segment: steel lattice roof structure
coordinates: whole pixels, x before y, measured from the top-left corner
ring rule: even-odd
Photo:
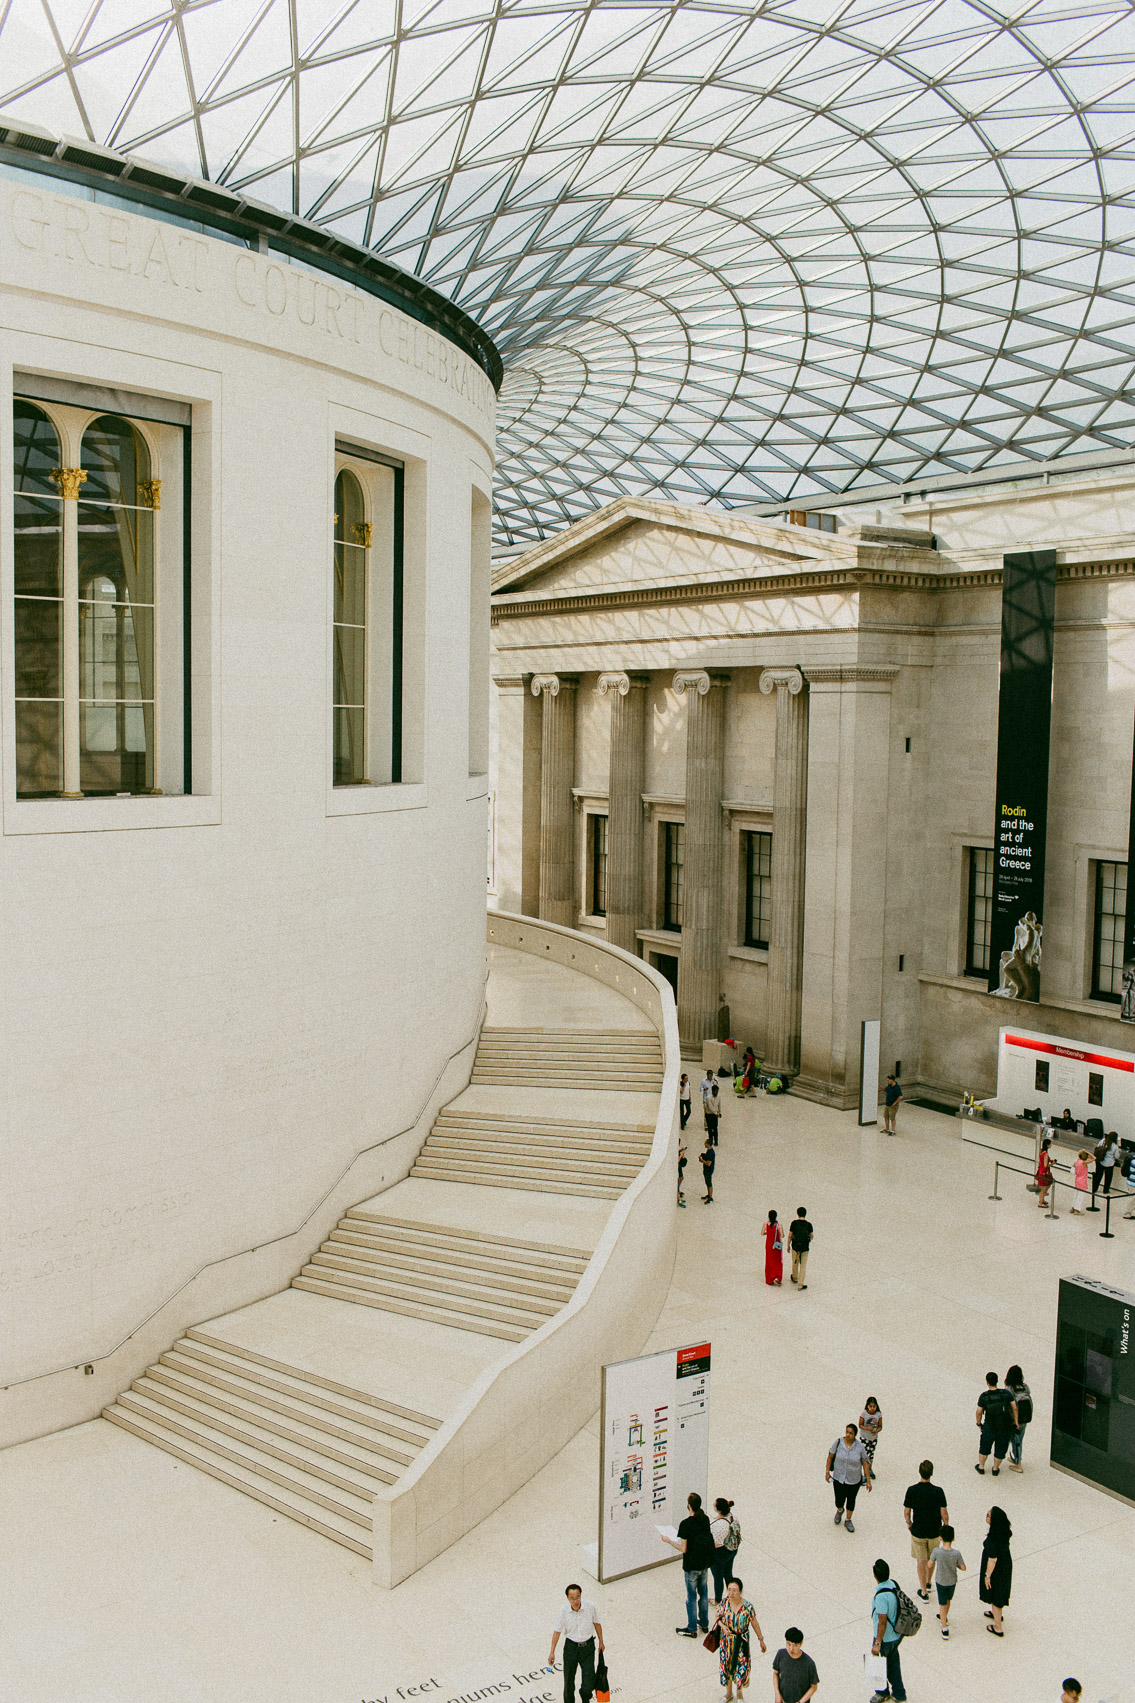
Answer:
[[[689,502],[777,502],[1135,444],[1135,113],[1135,0],[1041,0],[997,7],[982,0],[669,0],[4,0],[0,7],[0,111],[236,188],[367,246],[446,295],[488,330],[503,355],[496,526],[502,543],[533,542],[617,495],[654,493]]]

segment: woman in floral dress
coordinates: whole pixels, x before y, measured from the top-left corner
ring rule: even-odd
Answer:
[[[742,1596],[743,1582],[735,1577],[729,1583],[725,1599],[719,1605],[716,1624],[720,1637],[718,1648],[721,1684],[726,1688],[725,1703],[730,1703],[734,1696],[739,1700],[749,1683],[751,1667],[749,1633],[751,1628],[759,1642],[762,1654],[766,1653],[767,1647],[752,1604]]]

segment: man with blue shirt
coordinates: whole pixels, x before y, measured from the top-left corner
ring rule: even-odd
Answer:
[[[898,1703],[906,1703],[906,1694],[902,1678],[899,1654],[900,1637],[895,1626],[898,1600],[897,1591],[890,1579],[890,1568],[884,1560],[880,1559],[874,1563],[873,1572],[876,1583],[871,1612],[873,1633],[872,1654],[885,1656],[887,1668],[887,1690],[874,1694],[878,1703],[889,1695]]]

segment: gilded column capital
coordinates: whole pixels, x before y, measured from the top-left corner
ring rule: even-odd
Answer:
[[[88,479],[88,472],[81,468],[54,468],[49,471],[49,477],[57,486],[63,500],[78,500],[80,488]]]
[[[707,696],[712,686],[725,686],[729,680],[728,674],[695,669],[695,670],[678,670],[673,677],[673,690],[680,694],[687,691],[693,692],[698,696]]]
[[[574,676],[546,673],[533,675],[531,682],[531,691],[533,696],[538,697],[545,694],[552,698],[558,697],[561,687],[572,690],[578,683]]]
[[[805,683],[803,675],[797,667],[788,668],[766,668],[762,670],[759,683],[759,688],[762,694],[770,694],[775,690],[784,688],[793,696],[798,695],[803,689]]]
[[[638,689],[645,688],[648,679],[645,675],[631,674],[624,671],[609,671],[599,675],[596,689],[599,695],[605,696],[610,690],[622,697],[626,697],[632,688]]]

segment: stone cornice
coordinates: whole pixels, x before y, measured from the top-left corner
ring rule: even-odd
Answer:
[[[844,588],[852,593],[868,588],[897,590],[950,592],[1002,585],[1001,567],[976,568],[943,573],[852,566],[712,581],[686,581],[610,591],[597,590],[524,597],[497,594],[492,603],[491,623],[540,615],[578,614],[598,610],[650,607],[674,604],[776,598],[791,594],[820,595]],[[1086,580],[1135,577],[1135,558],[1058,564],[1057,584]]]
[[[847,664],[843,665],[827,665],[805,666],[804,673],[810,685],[834,683],[841,684],[852,684],[866,682],[892,682],[901,669],[899,664]]]

